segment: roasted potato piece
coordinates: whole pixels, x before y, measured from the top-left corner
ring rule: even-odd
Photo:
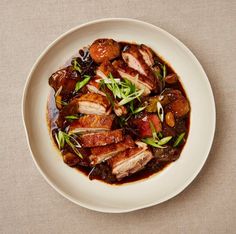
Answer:
[[[174,114],[177,118],[183,117],[185,115],[189,112],[190,108],[189,104],[187,100],[184,96],[181,97],[176,100],[177,101],[171,102],[168,106],[168,107]]]
[[[99,64],[105,61],[114,59],[120,55],[120,48],[119,43],[111,39],[98,39],[97,41],[96,39],[90,47],[89,51],[90,55],[95,62]]]

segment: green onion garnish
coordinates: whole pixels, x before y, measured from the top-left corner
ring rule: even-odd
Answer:
[[[157,102],[157,112],[158,116],[162,123],[164,120],[164,110],[160,102]]]
[[[65,116],[65,119],[68,120],[74,120],[79,119],[79,117],[74,115],[68,115],[70,116]]]
[[[72,65],[74,70],[78,71],[80,74],[82,70],[81,69],[80,65],[77,61],[75,57],[74,60],[73,58],[71,63]]]
[[[165,137],[158,141],[158,145],[164,145],[168,143],[172,138],[172,136],[169,136]]]
[[[59,131],[58,134],[55,134],[55,138],[59,148],[60,149],[64,148],[65,143],[67,143],[78,156],[83,159],[83,155],[80,153],[76,147],[81,147],[81,145],[79,143],[73,136],[62,131]],[[75,142],[76,144],[72,143]]]
[[[77,92],[78,91],[84,86],[88,83],[91,77],[88,75],[84,75],[83,77],[85,78],[81,81],[78,81],[76,84],[75,91]]]
[[[185,135],[185,132],[184,132],[180,134],[176,140],[173,145],[173,147],[175,147],[179,146],[183,139]]]
[[[144,138],[140,140],[147,144],[157,148],[167,148],[163,146],[162,146],[157,143],[157,141],[156,141],[152,138]]]

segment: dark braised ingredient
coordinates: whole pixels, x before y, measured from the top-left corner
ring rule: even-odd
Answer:
[[[67,153],[63,155],[63,159],[66,164],[72,167],[76,166],[81,160],[81,158],[80,158],[76,155],[70,152],[67,152]]]
[[[105,76],[109,76],[111,74],[115,77],[119,77],[119,73],[117,71],[113,66],[110,61],[107,60],[103,62],[98,68],[96,72],[96,73],[99,77],[99,71],[103,73]]]
[[[91,147],[102,146],[114,143],[117,143],[123,140],[124,136],[123,135],[123,130],[121,129],[115,129],[117,130],[109,131],[105,131],[101,132],[84,134],[80,136],[80,141],[82,146],[85,147]]]
[[[65,95],[69,94],[74,91],[76,83],[79,77],[75,70],[74,71],[72,66],[68,66],[68,67],[62,69],[57,71],[58,72],[53,73],[49,79],[49,85],[57,92],[59,88],[61,88],[60,95]]]
[[[175,101],[170,103],[167,108],[171,111],[173,112],[173,113],[177,118],[185,116],[189,111],[190,109],[189,104],[187,100],[184,96],[179,97],[176,101],[175,99]]]
[[[172,146],[168,146],[165,148],[155,148],[153,149],[154,155],[154,156],[158,161],[163,162],[169,162],[176,161],[179,157],[179,149],[171,147]]]
[[[174,73],[170,74],[165,77],[165,82],[169,84],[173,84],[177,82],[178,80],[178,78],[176,74]]]
[[[94,61],[99,64],[107,60],[111,60],[114,59],[120,55],[120,48],[119,44],[115,41],[111,39],[99,39],[95,41],[94,41],[89,50],[91,56]]]

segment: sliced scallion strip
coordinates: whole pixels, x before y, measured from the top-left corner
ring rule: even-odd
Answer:
[[[64,146],[65,140],[64,135],[62,131],[59,131],[58,134],[55,134],[55,138],[57,142],[59,149],[62,149]]]
[[[146,106],[143,106],[139,107],[133,111],[133,114],[136,114],[142,111],[146,108]]]
[[[163,71],[163,80],[165,78],[167,73],[166,67],[165,63],[162,67]]]
[[[179,145],[182,141],[185,135],[185,132],[184,132],[180,134],[176,140],[173,145],[173,147],[175,147],[179,146]]]
[[[72,136],[62,131],[59,131],[58,134],[55,134],[55,138],[57,142],[59,149],[62,149],[64,147],[65,143],[67,143],[77,155],[81,158],[83,158],[82,154],[80,153],[76,147],[81,147],[81,146],[77,140]],[[72,143],[73,142],[69,139],[72,139],[76,144],[76,145]]]
[[[157,143],[156,142],[153,138],[144,138],[140,140],[147,144],[157,148],[167,148],[163,146],[162,146]]]
[[[68,120],[74,120],[79,119],[79,117],[74,115],[68,115],[70,116],[65,116],[65,119]]]
[[[162,145],[160,146],[167,144],[172,138],[172,136],[168,136],[166,137],[165,137],[158,141],[158,145]]]
[[[155,139],[153,140],[158,139],[156,130],[154,125],[152,121],[149,122],[149,123],[152,133],[153,139]]]
[[[162,123],[164,119],[164,110],[160,102],[157,102],[157,112],[158,116],[161,121]]]
[[[122,99],[118,104],[121,106],[126,104],[142,95],[143,91],[144,92],[143,88],[142,90],[140,90],[130,94]]]
[[[78,81],[76,84],[75,91],[77,92],[78,91],[84,86],[88,83],[91,77],[89,75],[85,75],[83,80],[82,81]]]
[[[81,69],[80,65],[77,61],[76,58],[74,58],[71,63],[73,67],[73,69],[79,72],[80,74],[82,70]]]

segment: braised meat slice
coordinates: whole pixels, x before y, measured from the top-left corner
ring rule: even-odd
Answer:
[[[130,45],[132,46],[127,46],[123,52],[122,51],[122,56],[123,60],[127,63],[129,67],[137,71],[148,79],[149,83],[153,85],[150,86],[150,91],[155,90],[158,92],[160,92],[162,88],[162,85],[159,79],[158,80],[156,76],[154,73],[153,64],[154,66],[154,61],[152,56],[152,52],[148,47],[144,45],[140,46],[136,45]]]
[[[153,157],[152,153],[145,147],[134,147],[136,148],[131,148],[127,149],[124,151],[109,159],[108,162],[112,169],[112,173],[116,176],[117,180],[119,180],[144,168],[145,166]]]
[[[118,143],[114,143],[109,145],[97,147],[95,147],[91,149],[91,153],[92,153],[89,158],[90,158],[91,164],[92,165],[98,164],[112,157],[118,153],[125,150],[125,149],[134,147],[135,146],[134,142],[130,136],[126,136],[123,141],[122,141]]]
[[[124,138],[122,129],[118,129],[111,131],[107,131],[92,133],[84,134],[81,136],[80,137],[80,142],[83,147],[91,147],[102,146],[114,143],[117,143],[123,140]]]
[[[79,119],[72,122],[69,128],[69,132],[72,133],[90,132],[103,131],[110,130],[111,129],[114,118],[114,115],[100,115],[90,114],[92,115],[88,115],[80,117]]]
[[[127,46],[123,52],[122,53],[122,57],[124,61],[128,64],[128,66],[136,70],[141,74],[142,74],[146,76],[149,74],[150,70],[150,68],[143,58],[143,57],[139,50],[138,46],[134,45],[130,45],[132,46]]]
[[[49,84],[55,91],[56,93],[60,88],[60,94],[63,95],[68,94],[74,91],[76,83],[78,79],[78,76],[76,72],[73,68],[72,66],[68,66],[68,67],[61,69],[52,74],[50,78],[49,79]]]
[[[151,91],[151,90],[155,88],[155,81],[153,84],[153,80],[141,74],[137,71],[127,66],[122,60],[117,60],[119,61],[115,61],[112,63],[113,65],[116,69],[121,77],[127,79],[134,84],[135,84],[138,89],[143,89],[144,91],[143,95],[148,95]]]
[[[86,86],[89,91],[90,92],[92,93],[96,93],[102,95],[102,96],[106,96],[106,94],[102,91],[101,91],[100,87],[100,83],[98,82],[102,79],[98,76],[95,76],[92,80],[90,80],[88,84]]]
[[[141,46],[140,44],[139,51],[141,53],[144,60],[146,64],[150,67],[152,67],[154,64],[153,54],[152,50],[148,47],[146,45],[142,44]]]
[[[106,77],[109,76],[109,74],[111,74],[115,77],[119,77],[119,74],[111,63],[110,61],[104,61],[98,68],[96,72],[96,74],[102,78],[104,78],[104,74]]]
[[[83,95],[79,98],[78,99],[78,112],[85,114],[92,114],[105,115],[109,114],[111,110],[109,100],[108,102],[107,98],[100,94],[96,93],[88,93]]]
[[[115,41],[112,39],[97,39],[99,40],[95,40],[90,47],[89,50],[90,55],[95,62],[99,64],[107,60],[111,60],[119,56],[120,52],[120,48],[119,43]]]

